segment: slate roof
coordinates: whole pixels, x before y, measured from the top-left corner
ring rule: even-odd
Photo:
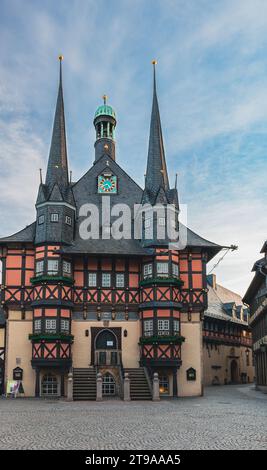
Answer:
[[[9,236],[0,238],[0,243],[2,244],[6,243],[21,242],[32,242],[34,241],[35,233],[35,228],[36,224],[34,221],[33,223],[27,226],[23,229],[16,233]]]
[[[240,295],[216,283],[215,289],[208,281],[208,307],[205,313],[205,317],[211,317],[217,319],[224,320],[244,325],[248,325],[248,322],[232,316],[226,313],[228,309],[226,308],[235,304],[238,308],[242,306],[246,311],[246,307],[244,304]]]

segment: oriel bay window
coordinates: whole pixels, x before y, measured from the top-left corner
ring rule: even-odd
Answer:
[[[62,267],[63,276],[67,276],[70,277],[71,275],[71,263],[69,261],[63,260]]]
[[[40,276],[43,275],[44,271],[44,262],[43,260],[41,261],[37,261],[36,264],[36,276]]]
[[[144,323],[144,336],[146,337],[153,336],[153,320],[145,320]]]
[[[175,335],[179,334],[180,328],[180,324],[179,320],[175,319],[173,321],[173,331],[174,335]]]
[[[48,264],[47,273],[49,275],[58,275],[59,265],[59,264],[58,260],[48,260]]]
[[[168,336],[170,333],[170,325],[169,320],[165,320],[165,319],[163,320],[158,320],[158,335],[161,336]]]
[[[61,332],[65,333],[69,333],[69,320],[63,319],[61,319]]]
[[[179,269],[178,264],[172,263],[172,273],[173,277],[176,277],[176,279],[179,275]]]
[[[143,268],[143,271],[144,279],[152,277],[153,268],[152,267],[152,263],[148,263],[150,264],[145,264]]]
[[[37,333],[41,332],[41,319],[36,319],[34,322],[34,332]]]
[[[169,264],[166,262],[158,262],[157,265],[157,275],[160,277],[168,277],[169,269]]]
[[[48,333],[55,333],[56,331],[56,326],[57,322],[56,319],[46,319],[45,324],[45,331]]]

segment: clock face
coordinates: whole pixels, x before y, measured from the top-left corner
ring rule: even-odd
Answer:
[[[109,174],[104,174],[99,176],[98,177],[98,193],[107,194],[113,194],[117,193],[117,177],[113,175]]]

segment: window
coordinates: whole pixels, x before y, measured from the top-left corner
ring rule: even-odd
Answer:
[[[35,332],[40,331],[41,331],[41,319],[38,319],[34,321],[34,328]]]
[[[158,320],[158,335],[162,336],[167,335],[169,335],[169,320]]]
[[[40,215],[38,219],[38,223],[39,225],[43,224],[45,220],[45,216],[44,215]]]
[[[172,263],[172,273],[174,277],[178,277],[179,275],[179,269],[178,264]]]
[[[58,222],[59,220],[59,214],[57,213],[52,213],[50,217],[51,222]]]
[[[124,279],[124,274],[116,274],[116,287],[124,287],[125,282]]]
[[[157,274],[161,276],[162,277],[167,277],[168,275],[168,263],[166,262],[167,263],[163,262],[165,263],[157,263]]]
[[[48,260],[48,272],[47,270],[48,275],[53,275],[58,274],[58,260]]]
[[[152,277],[152,264],[145,264],[143,270],[144,268],[144,278]]]
[[[145,320],[144,323],[144,336],[148,337],[149,336],[153,336],[153,320]]]
[[[42,389],[42,395],[45,396],[50,395],[48,396],[54,395],[58,396],[58,384],[57,377],[51,374],[48,374],[44,376],[42,380],[42,386],[41,391]]]
[[[110,373],[106,373],[103,377],[102,387],[102,391],[103,395],[115,395],[116,390],[116,386],[114,378]]]
[[[173,328],[174,334],[178,334],[179,332],[179,320],[175,319],[173,321]]]
[[[46,332],[50,332],[54,333],[56,330],[56,319],[46,319],[45,326]]]
[[[71,226],[72,224],[72,220],[70,216],[66,216],[65,219],[66,224]]]
[[[44,262],[43,260],[41,261],[37,261],[36,264],[36,276],[38,276],[43,275],[44,269]]]
[[[107,273],[102,273],[102,287],[110,287],[111,285],[111,274]]]
[[[162,394],[165,395],[165,394],[168,395],[169,393],[169,380],[168,376],[159,376],[159,391],[162,396]]]
[[[71,275],[71,263],[69,261],[63,260],[63,266],[62,264],[63,270],[63,275]]]
[[[89,273],[88,276],[88,286],[91,287],[96,287],[97,283],[97,277],[96,273]]]
[[[64,332],[69,332],[69,320],[61,319],[61,331]]]

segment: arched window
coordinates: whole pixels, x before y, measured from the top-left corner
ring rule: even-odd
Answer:
[[[58,381],[56,376],[50,373],[47,374],[42,377],[42,389],[41,387],[42,392],[42,396],[57,396],[58,394]]]
[[[103,396],[114,395],[116,394],[116,385],[114,377],[109,373],[105,373],[107,374],[104,374],[102,384],[102,392]]]

